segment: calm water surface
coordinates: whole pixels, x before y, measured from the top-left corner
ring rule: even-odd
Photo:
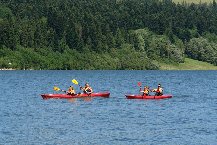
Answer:
[[[1,120],[0,125],[0,145],[15,145],[19,144],[36,145],[70,145],[74,144],[83,145],[104,145],[106,144],[125,145],[217,145],[217,71],[0,71],[0,116]],[[75,79],[82,85],[86,82],[90,83],[95,92],[109,90],[111,94],[110,98],[106,99],[103,98],[68,100],[57,99],[43,100],[40,95],[44,93],[57,93],[52,90],[54,85],[58,86],[62,89],[66,89],[72,84],[71,79]],[[126,100],[124,94],[137,93],[139,89],[137,84],[140,80],[143,85],[148,85],[152,88],[156,87],[159,82],[164,86],[164,93],[173,95],[174,97],[170,99],[160,100]],[[78,85],[74,87],[78,90]]]

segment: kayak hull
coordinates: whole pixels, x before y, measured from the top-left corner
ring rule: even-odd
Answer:
[[[64,94],[43,94],[41,95],[43,99],[52,99],[50,98],[57,99],[66,99],[77,98],[92,97],[102,97],[107,98],[111,95],[110,94],[109,92],[100,92],[96,93],[86,94],[84,93],[72,95]]]
[[[128,94],[130,95],[125,95],[127,99],[163,99],[172,98],[172,95],[168,95],[156,96],[143,96],[139,94],[135,95],[136,94]]]

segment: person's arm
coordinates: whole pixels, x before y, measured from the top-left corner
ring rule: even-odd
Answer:
[[[76,94],[75,90],[73,90],[72,93],[75,94]]]
[[[151,90],[151,92],[156,92],[157,90],[158,89],[155,89]]]
[[[70,93],[70,89],[69,89],[65,92]]]
[[[93,90],[90,86],[91,93],[93,93]]]

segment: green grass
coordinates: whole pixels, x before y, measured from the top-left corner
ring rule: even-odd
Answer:
[[[187,58],[185,58],[185,62],[184,63],[176,64],[169,64],[161,63],[160,66],[160,70],[217,70],[217,66],[215,66],[211,64],[204,62],[200,61]]]
[[[197,4],[201,2],[204,3],[211,3],[214,1],[212,0],[173,0],[173,2],[178,3],[182,3],[184,1],[188,3],[193,3]]]

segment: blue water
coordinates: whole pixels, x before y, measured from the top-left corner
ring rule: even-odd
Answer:
[[[0,71],[0,134],[0,145],[15,145],[19,144],[36,145],[40,145],[44,144],[49,145],[112,145],[208,145],[213,145],[217,144],[217,71]],[[40,95],[44,93],[57,93],[52,90],[54,85],[66,90],[72,84],[71,79],[76,79],[82,86],[86,81],[91,85],[95,92],[109,90],[111,94],[110,98],[78,99],[69,100],[55,99],[43,100]],[[143,85],[148,85],[152,88],[156,87],[159,82],[164,88],[164,93],[173,95],[173,98],[162,100],[126,100],[124,94],[132,93],[138,93],[139,88],[136,84],[141,81]],[[78,92],[78,86],[74,86]]]

